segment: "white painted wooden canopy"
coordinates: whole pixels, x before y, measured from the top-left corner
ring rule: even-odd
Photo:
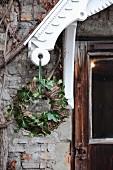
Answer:
[[[69,104],[73,109],[74,105],[73,94],[74,67],[74,63],[75,43],[75,37],[76,33],[77,21],[83,21],[87,19],[87,17],[97,13],[108,7],[113,4],[113,0],[60,0],[45,18],[37,27],[24,43],[25,46],[28,43],[29,56],[33,62],[33,63],[38,64],[38,60],[35,60],[35,56],[36,54],[36,59],[40,53],[44,56],[43,59],[43,65],[48,63],[46,62],[49,61],[49,51],[54,49],[55,44],[58,37],[62,31],[66,28],[65,35],[65,43],[64,64],[64,75],[63,79],[65,87],[65,94]]]

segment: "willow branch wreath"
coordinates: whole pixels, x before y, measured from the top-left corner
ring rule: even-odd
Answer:
[[[63,80],[59,80],[58,83],[54,77],[51,81],[48,77],[48,79],[40,79],[36,77],[34,77],[32,81],[30,81],[25,85],[22,86],[20,90],[18,90],[16,95],[13,100],[13,104],[8,106],[8,109],[6,115],[6,119],[11,112],[18,126],[18,128],[14,131],[17,132],[22,128],[29,131],[30,133],[30,137],[32,137],[38,135],[47,135],[51,133],[51,131],[58,127],[64,120],[67,116],[66,107],[68,105],[67,100],[65,97],[64,91],[64,87],[62,85],[61,87],[62,81]],[[49,105],[49,109],[38,114],[36,110],[34,114],[34,108],[35,108],[39,102],[41,100],[47,101]]]
[[[10,118],[11,114],[16,122],[18,128],[13,131],[17,132],[22,128],[28,131],[29,131],[29,136],[31,137],[41,135],[45,135],[45,136],[51,133],[51,131],[58,127],[64,120],[67,116],[67,107],[68,103],[66,97],[65,99],[64,87],[62,84],[62,80],[56,81],[56,80],[53,76],[53,79],[49,78],[45,79],[42,79],[42,70],[41,61],[43,57],[42,55],[38,55],[39,59],[39,73],[38,77],[34,77],[32,81],[28,81],[26,85],[24,85],[18,90],[16,95],[13,99],[13,101],[11,105],[9,105],[6,114],[6,120],[9,120],[9,116]],[[45,102],[48,103],[48,109],[45,110],[40,113],[37,109],[36,109],[41,100],[44,105]]]
[[[7,111],[6,115],[6,119],[8,119],[11,113],[13,115],[14,119],[15,120],[18,127],[15,131],[16,132],[17,132],[22,128],[30,132],[30,137],[32,137],[38,135],[47,135],[51,133],[51,131],[58,127],[65,119],[67,116],[66,108],[68,104],[66,97],[65,99],[64,86],[62,86],[62,80],[56,81],[57,80],[55,78],[51,79],[50,78],[44,79],[42,79],[42,77],[41,58],[40,60],[39,65],[39,75],[38,77],[34,77],[32,81],[27,82],[27,84],[22,86],[17,92],[16,96],[14,97],[12,105],[9,105]],[[37,104],[41,101],[45,101],[49,104],[48,110],[45,110],[40,113],[36,110]]]

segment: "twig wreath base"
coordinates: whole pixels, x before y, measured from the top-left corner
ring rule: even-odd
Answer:
[[[34,77],[32,81],[30,81],[25,85],[22,86],[20,90],[18,90],[16,96],[14,97],[12,105],[9,105],[8,108],[6,115],[6,119],[11,114],[13,115],[14,119],[15,120],[18,127],[14,131],[17,132],[22,128],[30,132],[30,137],[42,135],[47,135],[51,133],[51,131],[58,127],[64,120],[67,116],[66,107],[68,105],[67,100],[65,97],[64,91],[64,87],[62,85],[62,80],[56,81],[54,77],[52,80],[48,79],[42,79],[40,80],[36,77]],[[37,106],[40,101],[43,101],[48,103],[49,108],[41,113],[39,113],[36,109]]]

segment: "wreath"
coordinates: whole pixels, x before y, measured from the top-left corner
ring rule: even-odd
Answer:
[[[22,128],[30,132],[29,135],[31,137],[38,135],[47,135],[51,133],[51,131],[58,127],[64,120],[67,116],[66,107],[68,105],[67,100],[65,97],[64,88],[64,86],[62,86],[62,80],[56,81],[55,77],[52,80],[48,78],[49,79],[43,79],[39,76],[40,77],[34,77],[32,81],[27,82],[27,84],[22,86],[21,89],[18,90],[16,95],[13,99],[12,105],[9,105],[7,110],[6,117],[7,118],[10,112],[13,115],[15,122],[16,120],[17,128],[13,131],[17,132]],[[40,101],[45,101],[48,103],[49,109],[41,112],[40,114],[36,109],[37,105]]]

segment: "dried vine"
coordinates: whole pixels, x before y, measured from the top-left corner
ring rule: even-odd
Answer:
[[[56,43],[55,49],[56,49],[58,53],[57,64],[56,62],[53,68],[48,77],[49,78],[51,79],[54,74],[54,73],[56,70],[58,66],[60,61],[61,61],[61,54],[62,56],[61,52],[61,48],[59,48],[59,47]]]

